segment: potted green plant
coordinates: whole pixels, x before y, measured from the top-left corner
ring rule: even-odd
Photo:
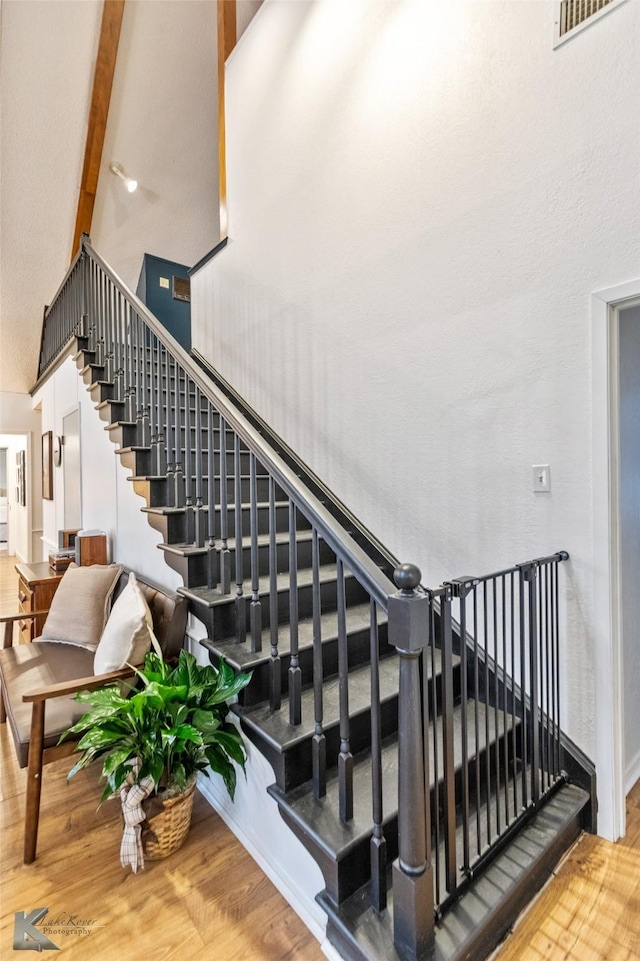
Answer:
[[[102,759],[102,776],[107,780],[101,801],[120,794],[126,823],[120,859],[136,868],[144,863],[143,854],[152,859],[168,855],[184,841],[189,828],[197,772],[209,775],[209,769],[221,775],[232,800],[236,785],[235,763],[244,768],[246,757],[242,734],[227,718],[229,701],[250,682],[251,674],[236,675],[223,659],[218,667],[198,665],[194,656],[182,649],[176,667],[166,664],[156,640],[154,649],[146,655],[144,665],[135,671],[140,684],[123,693],[122,682],[76,695],[76,700],[89,705],[89,710],[63,737],[70,733],[83,733],[76,748],[83,753],[67,777]],[[139,826],[146,820],[144,831]]]

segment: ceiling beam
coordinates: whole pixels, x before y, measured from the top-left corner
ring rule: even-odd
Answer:
[[[224,239],[228,236],[227,227],[227,197],[226,152],[225,104],[225,63],[237,43],[236,10],[236,0],[217,0],[217,36],[218,58],[218,132],[219,154],[219,196],[220,218],[220,238]]]
[[[124,8],[126,0],[104,0],[101,27],[94,76],[81,184],[79,194],[71,257],[73,259],[78,250],[82,233],[90,233],[98,179],[101,164],[104,141]]]

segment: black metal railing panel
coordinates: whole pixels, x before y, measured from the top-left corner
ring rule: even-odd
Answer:
[[[423,655],[423,691],[430,693],[424,707],[425,749],[431,757],[431,810],[438,813],[432,824],[436,905],[443,911],[459,893],[459,889],[492,857],[521,820],[537,809],[543,798],[563,780],[560,761],[559,622],[558,565],[569,556],[562,552],[486,576],[454,580],[431,592],[430,643]],[[441,665],[441,708],[436,707],[436,660]],[[457,684],[453,675],[461,673]]]

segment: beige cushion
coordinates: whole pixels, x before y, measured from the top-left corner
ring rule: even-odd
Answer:
[[[110,610],[111,598],[122,569],[122,565],[113,564],[104,566],[96,565],[81,567],[71,564],[64,574],[52,600],[49,612],[43,628],[41,640],[51,640],[79,645],[95,652],[99,642]]]
[[[150,632],[153,628],[152,616],[144,595],[137,582],[135,574],[131,572],[126,586],[114,603],[96,651],[94,661],[94,673],[98,675],[121,669],[128,664],[140,665],[151,645],[151,637]]]
[[[37,639],[32,643],[22,644],[0,651],[0,677],[8,721],[11,728],[20,766],[27,766],[33,704],[22,700],[23,694],[59,683],[70,682],[91,676],[93,656],[92,652],[77,646]],[[46,702],[44,738],[43,748],[55,747],[63,731],[75,723],[88,709],[88,705],[74,701],[74,694],[51,699]]]

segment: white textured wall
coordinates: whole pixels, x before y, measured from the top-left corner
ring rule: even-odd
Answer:
[[[625,757],[626,780],[629,789],[640,775],[640,593],[638,589],[638,579],[640,572],[640,307],[620,311],[619,345],[620,367],[620,528],[623,658]]]
[[[111,560],[122,563],[161,587],[174,588],[182,585],[181,578],[165,564],[162,552],[156,548],[162,537],[150,527],[141,509],[145,500],[134,493],[133,486],[127,479],[129,472],[122,466],[107,432],[77,371],[75,362],[69,357],[42,386],[33,399],[42,409],[42,430],[62,434],[62,417],[74,407],[80,405],[80,446],[82,465],[81,491],[82,501],[82,524],[83,528],[104,530],[108,534]],[[43,501],[43,523],[46,551],[57,546],[58,530],[64,528],[63,468],[54,468],[54,501]]]
[[[134,291],[145,252],[184,264],[193,264],[219,241],[218,206],[216,11],[214,0],[181,0],[177,2],[138,1],[126,3],[91,232],[93,245]],[[140,185],[134,194],[127,193],[122,182],[109,171],[109,163],[117,160]]]
[[[483,572],[563,547],[572,554],[561,580],[568,599],[562,677],[565,728],[587,753],[594,754],[591,493],[590,359],[589,298],[591,291],[631,279],[638,273],[640,67],[637,55],[640,3],[624,4],[560,49],[552,50],[553,4],[498,2],[285,2],[267,0],[226,67],[230,244],[193,280],[194,343],[401,559],[417,562],[431,585],[448,576]],[[531,464],[551,464],[552,493],[532,494]]]

